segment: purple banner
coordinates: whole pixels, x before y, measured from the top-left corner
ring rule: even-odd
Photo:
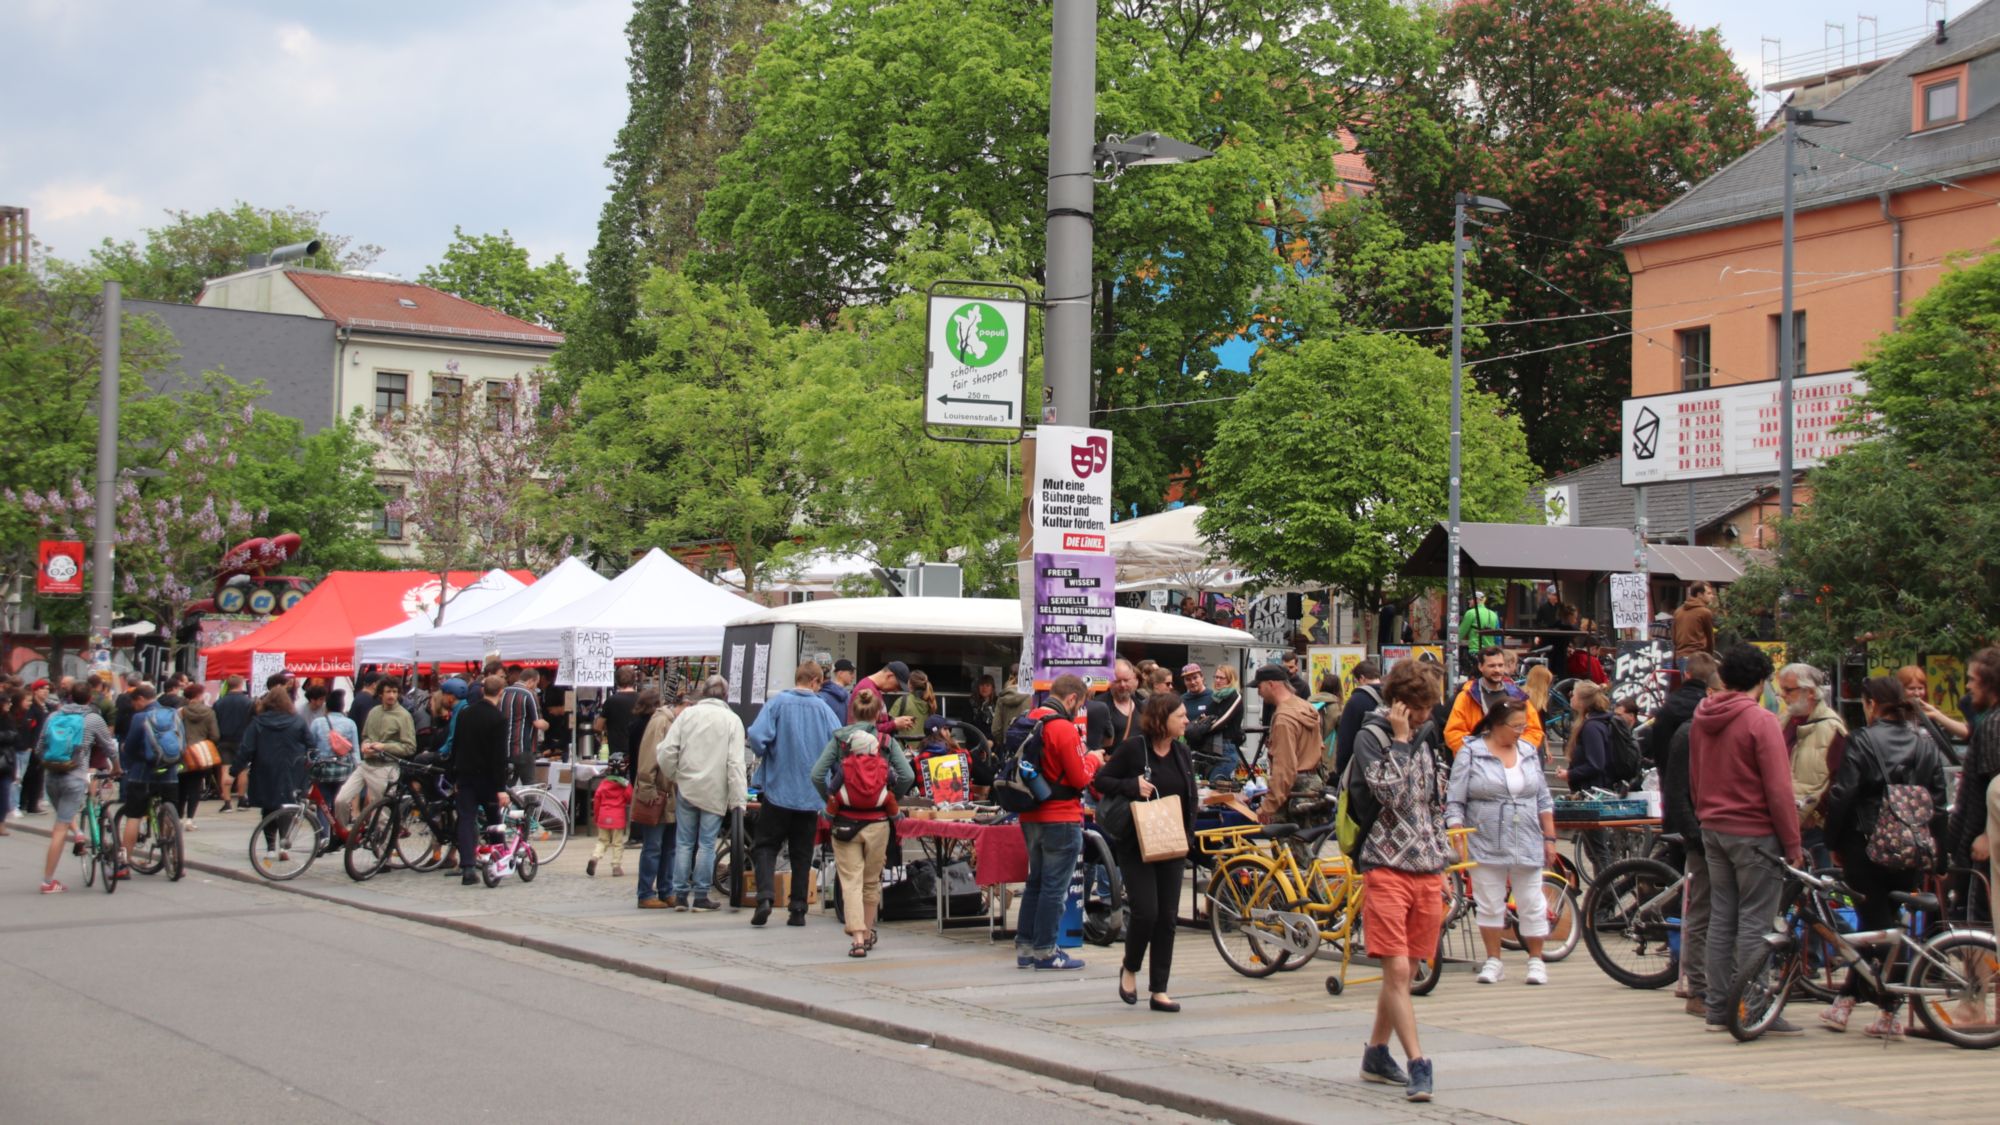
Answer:
[[[1036,683],[1045,684],[1057,676],[1070,673],[1108,681],[1116,655],[1115,614],[1116,561],[1107,555],[1035,554],[1033,561],[1033,666]]]

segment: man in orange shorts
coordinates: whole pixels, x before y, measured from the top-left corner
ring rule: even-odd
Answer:
[[[1412,660],[1395,667],[1381,686],[1383,707],[1370,714],[1357,738],[1346,778],[1350,812],[1359,830],[1353,863],[1364,879],[1363,922],[1367,952],[1384,966],[1374,1025],[1364,1052],[1361,1071],[1363,1080],[1405,1085],[1409,1101],[1428,1102],[1433,1092],[1433,1064],[1422,1053],[1409,987],[1416,962],[1436,955],[1443,915],[1442,874],[1452,859],[1445,826],[1445,780],[1449,773],[1434,725],[1416,726],[1416,719],[1430,715],[1439,695],[1435,681]],[[1392,1031],[1400,1041],[1408,1062],[1407,1074],[1395,1064],[1387,1043]]]

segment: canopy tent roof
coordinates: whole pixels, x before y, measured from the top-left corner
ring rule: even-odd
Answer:
[[[435,632],[434,617],[428,615],[414,616],[389,627],[356,638],[354,659],[357,664],[395,664],[407,666],[415,662],[415,641],[418,635]],[[488,572],[476,582],[460,590],[446,605],[446,620],[456,620],[463,615],[475,613],[505,601],[521,591],[533,588],[504,571],[496,569]]]
[[[1460,535],[1461,572],[1468,578],[1539,579],[1557,575],[1632,572],[1634,535],[1626,528],[1462,523]],[[1716,548],[1669,545],[1647,545],[1647,567],[1650,572],[1690,580],[1731,582],[1743,574],[1746,565],[1735,553]],[[1400,569],[1404,576],[1442,577],[1447,573],[1447,527],[1437,524]]]
[[[578,558],[569,557],[538,581],[472,613],[450,616],[443,627],[413,636],[416,659],[420,662],[480,661],[496,648],[497,632],[515,624],[529,621],[554,611],[606,585],[609,580]]]
[[[1015,599],[918,597],[866,597],[822,600],[763,609],[729,622],[734,626],[788,623],[837,631],[1020,638],[1023,631],[1021,603]],[[1118,640],[1167,644],[1245,646],[1258,643],[1249,633],[1183,617],[1123,607],[1115,609],[1114,623]]]
[[[287,670],[302,676],[352,676],[356,638],[433,611],[441,594],[435,571],[332,571],[296,606],[253,633],[202,651],[208,678],[249,674],[253,652],[285,654]],[[473,585],[485,577],[478,572],[453,571],[445,577],[453,591]],[[523,584],[535,581],[530,571],[506,572]]]
[[[860,555],[823,551],[812,551],[767,569],[758,592],[837,592],[844,579],[871,576],[875,567],[872,561]],[[745,574],[739,567],[717,574],[716,581],[734,591],[743,591]]]
[[[1216,552],[1196,526],[1206,507],[1199,505],[1186,505],[1167,511],[1114,523],[1107,537],[1109,551],[1116,560],[1119,591],[1158,588],[1173,588],[1224,591],[1240,588],[1249,578]]]
[[[563,634],[570,629],[597,629],[612,632],[614,658],[624,660],[720,654],[724,624],[759,608],[755,603],[704,580],[656,547],[623,573],[600,588],[540,616],[496,631],[496,647],[505,659],[517,660],[550,660],[561,656]]]

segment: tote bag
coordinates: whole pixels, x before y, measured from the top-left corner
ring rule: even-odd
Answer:
[[[1130,813],[1141,857],[1144,862],[1151,863],[1183,858],[1190,852],[1180,795],[1172,794],[1155,800],[1130,803]]]

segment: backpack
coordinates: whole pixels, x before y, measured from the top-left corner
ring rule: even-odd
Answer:
[[[1922,786],[1911,784],[1888,784],[1875,823],[1868,836],[1865,849],[1868,860],[1881,868],[1893,871],[1927,871],[1935,866],[1937,855],[1936,842],[1930,830],[1934,809],[1930,792]]]
[[[1607,780],[1614,784],[1634,785],[1640,780],[1643,770],[1643,764],[1635,736],[1632,730],[1613,717],[1605,720],[1608,731]]]
[[[146,759],[158,773],[176,769],[182,758],[185,745],[184,733],[178,712],[156,705],[139,717],[143,722],[142,729],[147,750]]]
[[[43,771],[50,773],[69,773],[83,763],[79,753],[86,740],[86,714],[82,712],[59,712],[48,719],[42,752]]]
[[[842,775],[839,785],[833,792],[841,808],[864,812],[884,808],[890,801],[889,781],[890,767],[884,755],[878,752],[873,754],[848,754],[842,763]]]
[[[1018,814],[1031,811],[1046,801],[1062,795],[1076,796],[1077,792],[1066,787],[1052,785],[1041,773],[1043,750],[1043,727],[1050,721],[1072,721],[1052,711],[1037,718],[1028,713],[1016,719],[1008,728],[1003,749],[998,758],[990,796],[1001,809]]]
[[[1358,755],[1351,750],[1347,769],[1340,778],[1340,792],[1335,809],[1335,835],[1343,856],[1353,857],[1361,841],[1361,828],[1351,809],[1351,773]],[[1385,749],[1391,742],[1392,736],[1386,719],[1371,714],[1356,737],[1357,744],[1361,733],[1374,731]],[[1352,749],[1358,751],[1358,746]]]

